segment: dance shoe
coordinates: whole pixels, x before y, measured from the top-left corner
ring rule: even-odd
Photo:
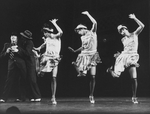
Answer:
[[[94,104],[95,103],[94,96],[89,96],[90,102],[92,104]]]
[[[51,101],[53,105],[56,105],[57,103],[56,98],[52,98]]]
[[[82,72],[81,72],[76,76],[78,77],[82,76],[86,76],[86,74]]]
[[[15,102],[21,102],[21,100],[19,99],[15,99]]]
[[[0,99],[0,103],[5,103],[6,101],[4,99]]]
[[[36,98],[38,99],[32,99],[29,101],[34,102],[40,102],[41,100],[41,98]]]
[[[132,97],[132,101],[134,104],[138,104],[138,102],[137,97]]]
[[[117,77],[118,79],[119,75],[118,75],[110,68],[109,68],[105,71],[111,74],[114,78]]]

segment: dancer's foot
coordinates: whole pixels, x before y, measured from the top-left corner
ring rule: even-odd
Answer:
[[[107,68],[106,72],[109,73],[111,69],[112,71],[113,67],[112,66],[108,68]]]
[[[76,66],[76,63],[74,62],[72,62],[72,65]]]
[[[6,101],[4,99],[0,99],[0,103],[5,103]]]
[[[40,102],[41,100],[41,98],[38,98],[33,100],[36,102]]]
[[[117,77],[118,78],[120,76],[116,74],[111,68],[111,67],[107,69],[106,72],[109,72],[114,78]]]
[[[40,77],[43,77],[45,73],[43,72],[39,72],[36,74]]]
[[[41,98],[36,98],[38,99],[32,99],[29,101],[34,102],[40,102],[41,100]]]
[[[90,103],[93,104],[95,103],[94,96],[89,96]]]
[[[76,76],[78,77],[82,76],[86,76],[86,74],[82,72],[78,72],[80,73]]]
[[[15,102],[21,102],[21,99],[15,99],[14,103]]]
[[[56,99],[55,97],[52,97],[51,101],[53,105],[56,105],[57,104]]]
[[[138,102],[137,97],[132,97],[132,101],[134,104],[138,104]]]

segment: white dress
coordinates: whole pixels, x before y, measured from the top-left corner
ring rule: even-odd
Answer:
[[[76,60],[75,64],[79,71],[83,72],[85,75],[89,69],[93,66],[96,66],[98,62],[99,63],[100,63],[100,59],[99,55],[97,51],[97,37],[96,33],[94,33],[91,31],[89,31],[86,35],[81,37],[81,40],[83,49],[79,55],[78,56]]]
[[[133,33],[133,34],[130,35],[130,37],[126,37],[122,38],[122,42],[124,47],[124,49],[121,53],[116,59],[116,61],[114,67],[114,73],[117,73],[115,74],[120,75],[121,73],[122,72],[123,72],[125,68],[130,66],[133,65],[136,67],[137,67],[140,65],[137,63],[139,59],[139,54],[137,53],[138,47],[138,37],[137,35]]]
[[[59,54],[60,54],[61,45],[61,41],[59,37],[59,39],[53,38],[55,39],[50,38],[46,38],[45,42],[46,50],[44,54],[42,54],[42,57],[40,63],[40,71],[45,72],[51,72],[53,69],[54,68],[57,66],[60,60],[61,59]]]

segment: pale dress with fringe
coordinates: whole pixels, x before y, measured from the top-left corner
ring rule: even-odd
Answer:
[[[89,32],[84,36],[81,37],[81,40],[83,49],[79,55],[78,56],[75,63],[77,69],[85,74],[86,74],[88,70],[92,67],[98,65],[96,64],[101,62],[99,55],[99,53],[97,51],[97,37],[96,33],[94,33],[90,31],[91,32]]]
[[[114,67],[114,73],[115,73],[119,76],[125,69],[126,68],[132,65],[136,66],[134,67],[139,67],[139,64],[137,63],[139,59],[139,54],[137,53],[138,47],[138,37],[137,35],[133,33],[133,34],[130,35],[130,37],[126,37],[122,38],[122,42],[124,47],[124,49],[121,53],[116,59]]]

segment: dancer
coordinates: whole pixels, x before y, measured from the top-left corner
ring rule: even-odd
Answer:
[[[17,33],[13,32],[10,37],[11,43],[6,43],[5,42],[4,47],[1,53],[0,52],[0,57],[1,59],[6,58],[8,58],[8,69],[6,81],[4,88],[3,94],[2,95],[2,99],[0,99],[0,102],[6,102],[8,98],[8,96],[11,90],[14,83],[18,80],[19,82],[18,81],[19,87],[19,91],[18,89],[19,94],[16,100],[16,101],[20,102],[18,101],[25,101],[26,87],[26,66],[25,62],[24,58],[25,59],[22,53],[22,49],[19,44],[18,42],[18,38]]]
[[[78,73],[79,73],[78,76],[86,76],[88,70],[89,72],[90,70],[90,93],[89,98],[91,103],[95,103],[94,97],[93,95],[95,87],[95,81],[96,69],[97,63],[100,63],[101,61],[99,55],[99,53],[97,51],[97,33],[96,35],[97,27],[97,23],[95,19],[90,15],[88,11],[85,11],[81,14],[88,16],[89,20],[90,19],[93,24],[91,30],[88,30],[87,27],[81,24],[78,25],[75,30],[79,35],[81,35],[82,46],[79,49],[75,50],[70,47],[68,47],[71,51],[76,52],[81,51],[81,52],[78,56],[75,63],[74,61],[73,64],[75,67]]]
[[[58,54],[60,54],[61,46],[61,39],[60,39],[63,33],[63,32],[59,26],[58,26],[56,22],[57,22],[57,19],[52,19],[54,20],[50,20],[50,21],[56,28],[58,32],[59,33],[55,34],[54,33],[52,28],[49,28],[48,24],[44,24],[46,25],[44,26],[42,32],[43,30],[44,36],[44,42],[40,47],[36,48],[35,49],[35,50],[39,50],[40,51],[45,45],[46,47],[46,51],[42,54],[40,64],[40,69],[38,74],[42,74],[43,76],[43,73],[48,72],[52,72],[52,80],[51,84],[52,96],[52,100],[51,98],[52,104],[57,104],[55,95],[56,93],[56,87],[57,85],[56,80],[58,69],[58,65],[61,59],[60,55]]]
[[[119,77],[123,71],[127,68],[129,69],[129,73],[131,77],[132,81],[132,93],[133,91],[132,101],[134,104],[138,103],[137,96],[136,98],[137,88],[137,84],[138,86],[137,79],[137,74],[136,67],[139,67],[139,64],[137,63],[139,59],[139,54],[137,53],[138,47],[138,35],[140,34],[144,27],[144,24],[139,20],[138,20],[134,14],[130,14],[129,17],[131,19],[135,20],[139,26],[136,30],[132,33],[129,32],[127,27],[123,25],[119,25],[117,28],[119,33],[123,36],[124,36],[121,40],[123,44],[124,48],[124,49],[120,54],[119,52],[115,54],[114,55],[114,56],[116,59],[114,67],[115,68],[111,67],[106,71],[109,71],[113,77]],[[112,70],[113,68],[114,70],[114,71]]]
[[[29,84],[29,91],[27,92],[31,92],[27,95],[29,95],[31,101],[35,101],[36,102],[41,101],[41,96],[39,88],[37,82],[36,74],[35,59],[34,52],[32,51],[34,46],[33,42],[32,41],[32,34],[29,30],[25,30],[25,31],[20,33],[23,47],[24,51],[24,55],[26,59],[25,59],[27,70],[27,77]]]

